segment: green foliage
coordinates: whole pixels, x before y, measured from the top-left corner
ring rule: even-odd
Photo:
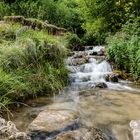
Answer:
[[[131,72],[134,78],[135,79],[139,80],[140,76],[140,28],[139,19],[140,19],[139,17],[137,18],[131,19],[123,26],[122,31],[123,32],[118,33],[117,32],[115,36],[112,36],[107,39],[107,44],[108,42],[109,47],[108,51],[109,59],[117,64],[118,68],[126,70],[127,72]]]
[[[70,33],[65,36],[67,37],[65,37],[68,42],[67,45],[68,43],[68,48],[74,51],[77,51],[82,49],[82,42],[80,38],[75,34],[70,34]]]
[[[0,20],[3,19],[4,16],[10,15],[10,6],[7,4],[3,2],[0,2]]]
[[[101,44],[104,43],[105,39],[107,34],[111,32],[111,33],[115,33],[119,31],[122,27],[128,20],[129,19],[131,14],[134,14],[134,16],[139,15],[140,15],[139,7],[138,4],[139,4],[138,0],[134,1],[130,0],[126,1],[122,0],[104,0],[106,1],[98,0],[77,0],[78,5],[79,5],[78,10],[84,22],[83,22],[82,26],[86,31],[89,34],[93,36],[93,41],[96,40],[98,41],[96,42]]]
[[[0,35],[4,33],[8,34],[12,32],[16,37],[14,38],[8,38],[3,37],[2,41],[0,44],[0,96],[1,96],[0,100],[1,102],[0,107],[5,106],[11,101],[18,101],[26,99],[29,96],[33,97],[38,95],[42,95],[49,94],[57,92],[63,88],[67,83],[67,71],[64,62],[67,52],[66,48],[61,45],[65,42],[62,38],[58,37],[54,37],[47,34],[47,31],[39,31],[31,29],[24,30],[23,31],[24,27],[17,25],[10,24],[10,25],[0,28]]]
[[[1,20],[4,16],[11,15],[21,15],[25,17],[26,18],[34,18],[43,20],[45,21],[46,19],[49,23],[54,24],[61,27],[67,28],[67,29],[79,34],[82,33],[83,33],[83,29],[81,27],[82,21],[76,8],[77,8],[77,5],[75,1],[73,0],[70,1],[66,0],[56,0],[58,1],[50,0],[34,0],[36,1],[30,0],[26,0],[22,1],[20,0],[16,0],[16,1],[9,4],[2,2],[0,2],[0,11],[1,15],[0,16]]]
[[[135,79],[136,79],[140,78],[140,37],[136,36],[132,36],[132,37],[129,44],[128,45],[129,54],[130,62],[130,70],[132,74],[133,74]]]
[[[127,33],[128,37],[128,38],[135,35],[136,36],[140,36],[140,17],[135,17],[135,16],[133,13],[129,18],[129,19],[123,26],[122,31],[126,33]]]
[[[114,36],[112,36],[107,39],[107,42],[110,47],[108,50],[109,59],[112,61],[113,61],[117,64],[120,69],[125,69],[127,70],[129,66],[128,64],[129,60],[128,56],[127,43],[125,39],[125,35],[122,33],[118,33]]]

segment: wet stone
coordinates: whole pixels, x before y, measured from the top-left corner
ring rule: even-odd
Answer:
[[[73,130],[77,128],[79,124],[78,118],[77,114],[71,111],[67,110],[53,110],[49,109],[41,112],[37,117],[29,126],[27,130],[28,134],[34,139],[38,137],[39,138],[41,137],[42,139],[38,139],[40,140],[44,140],[43,139],[43,138],[47,137],[53,137],[60,133],[60,132],[64,131]]]
[[[111,82],[118,82],[118,74],[109,74],[105,76],[105,80]]]
[[[103,82],[99,83],[97,83],[95,84],[95,88],[107,88],[107,84]]]
[[[133,140],[140,140],[140,120],[133,120],[130,122],[130,126],[132,129]]]
[[[22,132],[19,131],[16,127],[14,123],[10,121],[6,121],[6,120],[0,117],[0,140],[31,140],[31,139],[26,133]]]
[[[112,140],[112,137],[108,136],[101,131],[100,129],[92,128],[91,129],[87,128],[81,128],[81,129],[73,131],[64,132],[57,136],[55,140]]]

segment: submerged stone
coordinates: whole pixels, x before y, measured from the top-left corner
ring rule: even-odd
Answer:
[[[108,136],[105,134],[99,129],[94,128],[90,129],[85,128],[81,128],[81,129],[73,131],[64,132],[57,136],[55,140],[109,140],[111,139],[110,136]]]

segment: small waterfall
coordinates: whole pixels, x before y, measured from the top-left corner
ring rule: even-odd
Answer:
[[[105,60],[104,60],[100,62],[99,61],[98,59],[94,58],[89,54],[92,53],[94,51],[99,52],[99,51],[104,49],[104,47],[102,46],[99,46],[95,47],[86,47],[85,53],[86,51],[87,55],[82,57],[88,57],[88,62],[81,65],[72,65],[72,61],[74,61],[78,59],[75,55],[75,57],[71,57],[68,59],[69,63],[68,64],[68,68],[71,73],[69,75],[70,80],[71,84],[71,86],[75,89],[80,89],[91,88],[89,87],[93,86],[98,83],[102,82],[106,83],[105,79],[105,75],[110,74],[112,73],[112,69],[109,63]],[[82,56],[78,54],[82,52],[78,52],[77,51],[77,55],[80,56]],[[80,61],[81,59],[81,57],[80,57]],[[85,55],[84,52],[83,54]]]
[[[106,76],[109,75],[113,74],[111,65],[104,59],[104,54],[105,47],[101,46],[91,47],[92,46],[87,46],[86,48],[85,46],[85,51],[81,51],[75,52],[74,56],[69,57],[67,60],[68,69],[70,72],[69,77],[71,85],[70,84],[71,89],[76,90],[82,90],[94,87],[98,84],[102,83],[106,84],[108,88],[118,90],[134,90],[125,83],[120,82],[120,83],[107,82],[106,80]],[[89,60],[85,62],[84,61],[88,59]],[[103,54],[100,56],[101,52]],[[101,61],[102,56],[103,58]],[[83,62],[81,65],[82,60]],[[80,65],[79,63],[80,60]]]

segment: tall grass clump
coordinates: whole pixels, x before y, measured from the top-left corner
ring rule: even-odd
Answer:
[[[133,20],[131,18],[123,27],[121,32],[117,33],[113,36],[108,37],[107,39],[108,47],[109,45],[108,52],[108,56],[110,60],[116,63],[116,67],[122,70],[124,70],[129,73],[130,73],[132,77],[136,80],[140,80],[140,23],[140,19],[139,17]]]
[[[57,92],[63,88],[67,83],[67,71],[65,65],[64,60],[66,56],[67,52],[64,46],[62,46],[63,42],[60,37],[54,37],[47,34],[47,31],[39,31],[28,28],[25,31],[23,26],[18,25],[16,29],[14,24],[12,24],[7,26],[0,30],[0,36],[3,36],[2,41],[0,44],[0,96],[5,98],[0,99],[0,103],[2,101],[4,105],[4,99],[10,99],[7,101],[21,101],[29,97],[33,97],[39,95],[46,95]],[[12,33],[16,37],[7,36]],[[9,34],[5,37],[4,36],[5,34]]]

